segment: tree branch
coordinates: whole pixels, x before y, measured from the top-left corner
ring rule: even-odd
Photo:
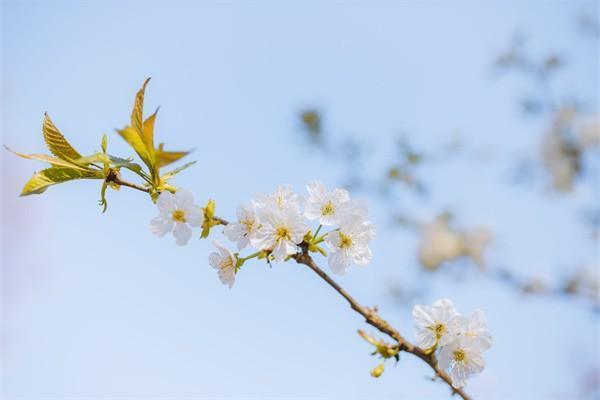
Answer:
[[[347,301],[352,309],[364,317],[366,322],[381,332],[387,335],[397,342],[399,350],[412,354],[419,358],[431,367],[437,377],[441,378],[450,388],[453,395],[457,394],[464,400],[471,400],[470,396],[466,394],[464,390],[452,386],[451,378],[441,369],[437,365],[437,359],[433,353],[428,354],[420,348],[414,345],[407,340],[394,328],[385,320],[379,316],[376,309],[368,308],[363,306],[348,293],[315,263],[308,251],[308,244],[304,242],[300,244],[301,252],[293,256],[297,263],[307,266],[336,291]],[[149,190],[135,184],[123,181],[117,176],[110,180],[117,184],[146,192]],[[222,225],[227,225],[230,223],[226,220],[216,216],[212,218]]]

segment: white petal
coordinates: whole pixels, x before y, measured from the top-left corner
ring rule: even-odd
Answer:
[[[436,344],[437,338],[434,332],[428,328],[418,329],[416,333],[417,341],[417,346],[423,349],[428,349],[432,347]]]
[[[449,332],[454,335],[464,335],[468,328],[469,320],[467,317],[460,315],[456,315],[447,322],[447,327]]]
[[[469,366],[472,373],[480,373],[484,370],[485,366],[485,360],[481,354],[477,353],[473,353],[469,354]]]
[[[192,236],[192,230],[184,223],[176,223],[175,227],[173,230],[173,235],[176,239],[176,244],[180,246],[182,246],[188,243],[188,242]]]
[[[435,321],[433,320],[431,310],[429,307],[420,305],[415,305],[412,311],[412,315],[415,319],[416,325],[424,328],[430,326],[435,325]]]
[[[211,252],[209,256],[209,264],[214,268],[219,269],[222,257],[221,256],[218,252]]]
[[[233,268],[222,268],[218,270],[218,275],[221,282],[226,285],[230,288],[232,287],[235,281],[235,273]]]
[[[176,208],[173,194],[165,190],[159,196],[156,203],[159,210],[162,215],[170,215]]]
[[[344,203],[349,201],[350,199],[349,192],[345,189],[337,188],[333,190],[332,195],[332,196],[338,204]]]
[[[186,189],[180,188],[175,192],[174,199],[178,209],[185,209],[193,207],[194,203],[194,199],[192,193]]]
[[[192,206],[185,209],[185,215],[186,221],[189,225],[193,227],[197,227],[201,226],[204,219],[204,213],[201,207],[197,206]]]
[[[152,219],[150,225],[151,232],[156,235],[161,237],[173,230],[173,221],[160,216]]]
[[[344,251],[336,251],[329,254],[328,261],[329,266],[332,271],[337,274],[342,275],[346,273],[350,262],[346,255]]]
[[[449,320],[457,314],[455,310],[452,302],[448,299],[442,299],[435,301],[432,308],[433,312],[433,316],[436,321],[446,324]]]
[[[308,183],[306,187],[308,192],[311,197],[316,199],[320,199],[324,197],[326,193],[326,189],[323,183],[319,181],[313,181],[309,183]]]
[[[452,350],[449,348],[445,347],[440,350],[440,352],[438,358],[438,365],[442,370],[446,370],[450,368],[452,363],[453,358],[452,355]]]
[[[276,262],[277,261],[283,261],[287,255],[287,248],[286,241],[280,240],[279,240],[275,246],[272,251],[272,254]]]
[[[353,256],[353,261],[356,265],[363,266],[367,266],[370,262],[372,258],[372,254],[371,250],[367,247],[363,247],[355,250]]]

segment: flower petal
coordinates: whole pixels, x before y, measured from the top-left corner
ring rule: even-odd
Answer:
[[[173,231],[173,235],[176,239],[176,244],[180,246],[186,245],[192,236],[192,230],[184,223],[176,223]]]
[[[157,236],[162,237],[173,229],[173,221],[169,219],[166,219],[161,216],[152,219],[150,225],[151,232]]]

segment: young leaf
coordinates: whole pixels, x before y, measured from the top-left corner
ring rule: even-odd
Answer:
[[[79,169],[60,167],[53,167],[41,171],[34,175],[25,185],[21,193],[21,196],[43,193],[49,186],[77,179],[104,179],[103,171],[83,171]]]
[[[52,122],[47,113],[45,113],[43,127],[43,135],[48,148],[53,155],[64,160],[75,160],[82,157],[69,143]]]
[[[196,161],[192,161],[170,171],[161,176],[161,181],[166,181],[182,171],[186,169],[196,163]]]
[[[157,168],[160,168],[175,162],[182,158],[190,153],[189,151],[163,151],[163,144],[161,143],[155,151],[155,159]]]
[[[136,131],[142,136],[143,128],[143,107],[145,91],[147,85],[151,78],[147,78],[144,82],[142,87],[137,93],[135,98],[134,105],[131,116],[131,127]]]
[[[142,133],[142,139],[147,148],[151,155],[153,154],[154,150],[154,126],[157,113],[159,109],[157,108],[155,112],[151,115],[143,122]]]
[[[140,135],[131,127],[127,127],[122,130],[117,130],[120,136],[128,143],[132,146],[138,155],[151,171],[153,171],[153,163],[150,155]]]
[[[71,168],[83,171],[89,171],[89,169],[76,164],[69,161],[43,154],[25,154],[14,151],[8,147],[4,146],[7,150],[20,157],[27,159],[35,160],[39,161],[46,162],[54,166],[61,167]]]
[[[125,159],[114,156],[109,155],[109,158],[111,162],[114,166],[118,168],[123,167],[132,171],[138,174],[142,171],[142,167],[139,164],[131,162],[131,159]]]

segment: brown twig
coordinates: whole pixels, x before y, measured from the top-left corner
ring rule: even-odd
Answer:
[[[307,266],[336,291],[347,301],[352,309],[364,317],[366,322],[381,332],[389,336],[397,342],[399,350],[412,354],[419,358],[429,365],[437,376],[449,386],[452,392],[452,395],[457,394],[464,400],[470,400],[470,398],[463,389],[453,387],[451,378],[441,369],[437,365],[437,359],[433,353],[428,354],[420,348],[414,345],[407,340],[394,328],[385,320],[379,316],[377,310],[363,306],[347,292],[315,263],[308,251],[308,244],[304,242],[300,244],[301,252],[293,256],[297,263]],[[117,184],[146,192],[149,192],[146,188],[127,182],[122,181],[117,175],[112,181]],[[213,219],[222,225],[229,225],[228,221],[219,217],[213,217]]]
[[[133,183],[121,180],[118,171],[111,169],[109,173],[106,178],[106,182],[111,182],[121,186],[123,186],[138,190],[144,192],[149,193],[150,189]]]

